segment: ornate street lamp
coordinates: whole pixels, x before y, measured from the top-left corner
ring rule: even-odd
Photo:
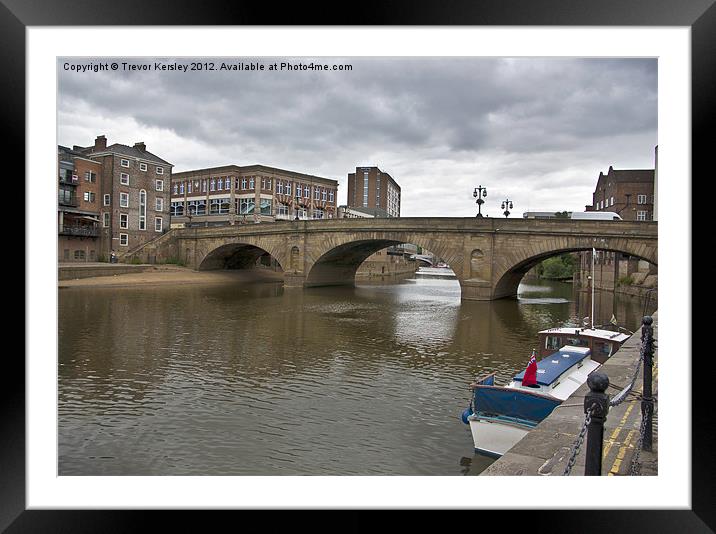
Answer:
[[[506,210],[502,213],[506,216],[505,217],[509,216],[510,212],[509,210],[513,208],[513,203],[508,199],[504,199],[506,200],[502,202],[501,209]]]
[[[483,216],[481,213],[481,205],[485,202],[482,198],[487,196],[487,192],[486,187],[482,187],[481,185],[474,189],[473,196],[477,199],[476,202],[478,205],[478,213],[475,217],[482,218]]]
[[[190,205],[187,208],[187,212],[186,217],[188,218],[188,222],[187,227],[191,227],[192,213],[192,209],[193,207],[196,211],[196,206]]]

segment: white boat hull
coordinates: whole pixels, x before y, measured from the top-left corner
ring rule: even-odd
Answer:
[[[525,436],[531,428],[529,427],[516,424],[511,424],[489,419],[483,419],[471,414],[468,419],[474,443],[474,447],[477,452],[494,456],[502,456]]]

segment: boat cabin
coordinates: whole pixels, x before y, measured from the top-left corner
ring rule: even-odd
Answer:
[[[546,394],[563,400],[569,397],[579,386],[585,382],[587,375],[601,365],[590,358],[590,349],[586,347],[570,346],[563,346],[560,350],[537,362],[536,384],[532,386],[522,386],[522,380],[526,371],[519,372],[507,387],[512,388],[517,388],[539,394]]]
[[[539,332],[539,357],[544,358],[560,350],[560,348],[566,345],[589,348],[591,352],[591,359],[602,364],[631,336],[625,333],[599,329],[571,327],[561,327],[544,330]]]

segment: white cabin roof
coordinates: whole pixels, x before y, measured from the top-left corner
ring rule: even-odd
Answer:
[[[621,343],[627,340],[630,336],[629,334],[600,329],[583,328],[573,327],[559,327],[540,331],[539,334],[555,334],[584,336],[614,341]]]

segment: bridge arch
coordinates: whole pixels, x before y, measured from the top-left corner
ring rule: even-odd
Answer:
[[[411,234],[392,232],[376,232],[368,235],[356,236],[349,238],[328,240],[324,245],[316,249],[308,260],[306,280],[304,285],[308,287],[328,285],[354,285],[356,272],[362,263],[371,255],[388,247],[404,244],[411,244],[419,246],[443,258],[452,266],[456,263],[462,265],[462,258],[458,251],[449,247],[443,242],[429,235]]]
[[[538,264],[546,259],[568,253],[591,251],[593,247],[598,250],[626,254],[656,265],[658,261],[656,247],[649,247],[624,239],[594,242],[587,244],[580,238],[539,239],[532,247],[526,248],[513,249],[502,257],[497,263],[497,268],[494,273],[494,284],[493,295],[494,299],[516,296],[519,284],[526,273]]]
[[[198,271],[210,270],[233,269],[247,269],[255,266],[260,257],[267,255],[272,258],[278,263],[279,267],[284,270],[280,260],[274,256],[271,252],[255,244],[238,242],[233,242],[220,245],[212,249],[201,257],[196,268]]]

